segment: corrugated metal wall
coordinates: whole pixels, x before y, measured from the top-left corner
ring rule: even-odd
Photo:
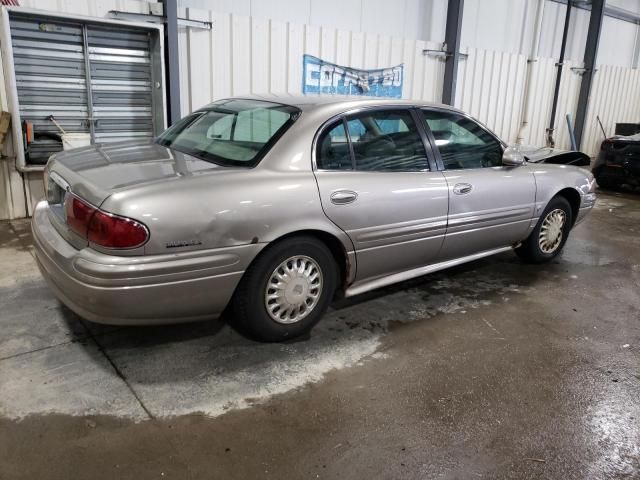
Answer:
[[[251,93],[300,93],[302,81],[302,54],[308,53],[339,64],[365,68],[376,68],[405,63],[404,98],[438,102],[441,97],[444,63],[441,59],[421,53],[425,49],[440,49],[437,43],[286,22],[192,9],[181,9],[179,16],[213,22],[213,30],[180,28],[181,107],[183,115],[218,98]],[[518,133],[527,67],[527,57],[514,53],[469,49],[468,56],[460,66],[456,105],[485,123],[507,141],[514,142]],[[621,67],[599,66],[595,77],[587,118],[583,150],[593,156],[602,137],[594,115],[600,115],[608,134],[612,134],[616,121],[640,121],[640,71]],[[26,216],[43,193],[41,173],[17,174],[12,159],[0,160],[0,219]],[[530,89],[533,100],[529,126],[525,133],[525,144],[544,145],[555,80],[555,58],[539,58],[534,64]],[[22,0],[23,6],[103,17],[111,10],[148,12],[148,3],[136,0],[103,0],[99,2],[87,2],[83,0]],[[569,142],[565,119],[566,112],[574,116],[581,76],[570,68],[581,66],[568,63],[564,66],[556,125],[556,146],[568,149]],[[0,103],[3,109],[8,109],[4,90],[0,89]]]
[[[556,60],[551,58],[538,58],[532,65],[533,71],[531,80],[530,93],[533,99],[532,106],[529,117],[529,123],[524,135],[523,143],[533,145],[544,145],[546,140],[546,130],[549,126],[556,76]],[[570,148],[570,143],[565,114],[570,113],[574,122],[581,79],[581,75],[571,68],[581,67],[581,64],[577,64],[567,61],[563,67],[557,110],[554,136],[557,148]]]
[[[443,62],[435,57],[422,54],[423,49],[439,49],[440,45],[430,42],[397,38],[376,34],[361,33],[301,24],[190,9],[184,9],[179,13],[189,18],[213,22],[214,28],[210,31],[195,29],[182,29],[180,35],[182,91],[182,114],[186,113],[219,98],[252,93],[279,93],[300,94],[302,82],[302,58],[305,53],[317,56],[329,61],[358,68],[379,68],[405,63],[404,97],[438,102],[441,96],[443,72]]]
[[[525,55],[476,49],[469,49],[467,58],[462,61],[459,67],[455,106],[465,111],[484,123],[497,133],[501,138],[508,142],[514,142],[517,136],[524,88],[527,62]]]
[[[213,22],[214,30],[182,29],[180,35],[182,91],[182,114],[187,113],[218,98],[253,93],[282,93],[297,94],[301,93],[302,55],[308,53],[339,64],[364,68],[380,68],[405,63],[403,98],[438,102],[441,98],[444,63],[441,58],[422,54],[423,49],[440,49],[437,43],[371,34],[194,9],[182,9],[180,14],[188,18]],[[468,57],[460,64],[456,105],[485,123],[508,142],[514,142],[518,134],[527,65],[527,58],[521,54],[475,49],[468,49]],[[524,142],[544,146],[556,74],[555,59],[539,58],[533,65],[534,71],[530,90],[535,98]],[[565,118],[567,112],[574,117],[581,76],[570,69],[579,66],[566,61],[563,72],[556,124],[556,144],[558,148],[569,148],[570,144]]]

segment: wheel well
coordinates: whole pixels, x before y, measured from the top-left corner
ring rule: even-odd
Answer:
[[[561,196],[565,198],[569,203],[571,207],[572,217],[572,224],[575,222],[579,213],[580,204],[581,200],[580,195],[575,189],[570,188],[566,188],[558,192],[557,196]]]
[[[297,236],[310,236],[316,238],[327,246],[335,260],[339,270],[340,279],[339,282],[339,291],[344,289],[347,280],[350,267],[346,251],[342,242],[336,237],[330,233],[319,230],[300,230],[282,236],[269,243],[271,245],[276,243],[282,240]]]

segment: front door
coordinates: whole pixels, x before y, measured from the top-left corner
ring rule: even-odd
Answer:
[[[460,257],[496,248],[513,245],[527,237],[534,212],[536,189],[533,173],[528,166],[510,167],[502,165],[503,148],[498,139],[469,117],[450,110],[433,108],[422,110],[425,119],[437,148],[449,191],[449,212],[447,233],[440,256],[443,260]]]
[[[355,248],[357,265],[356,280],[361,281],[403,271],[430,263],[439,253],[445,233],[448,204],[447,183],[442,172],[434,171],[435,162],[429,160],[422,135],[418,130],[415,117],[409,109],[386,108],[369,110],[342,118],[325,128],[318,138],[316,156],[316,176],[323,208],[327,216],[350,236]]]

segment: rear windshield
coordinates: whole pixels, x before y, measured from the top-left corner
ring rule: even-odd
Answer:
[[[300,111],[292,106],[262,101],[243,99],[233,99],[216,102],[182,119],[159,136],[156,141],[162,145],[220,165],[254,167],[277,140],[299,115]]]

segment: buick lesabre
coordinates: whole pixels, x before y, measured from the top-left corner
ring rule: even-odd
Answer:
[[[241,331],[263,341],[278,341],[310,332],[336,296],[353,296],[376,288],[512,249],[526,262],[547,262],[561,252],[572,227],[582,220],[595,203],[593,175],[576,166],[531,161],[467,114],[447,106],[395,100],[287,96],[235,98],[217,101],[183,118],[151,143],[130,142],[96,145],[53,155],[45,171],[47,198],[36,206],[32,223],[37,261],[49,285],[62,302],[87,320],[111,324],[154,324],[215,318],[227,310],[230,321]]]

